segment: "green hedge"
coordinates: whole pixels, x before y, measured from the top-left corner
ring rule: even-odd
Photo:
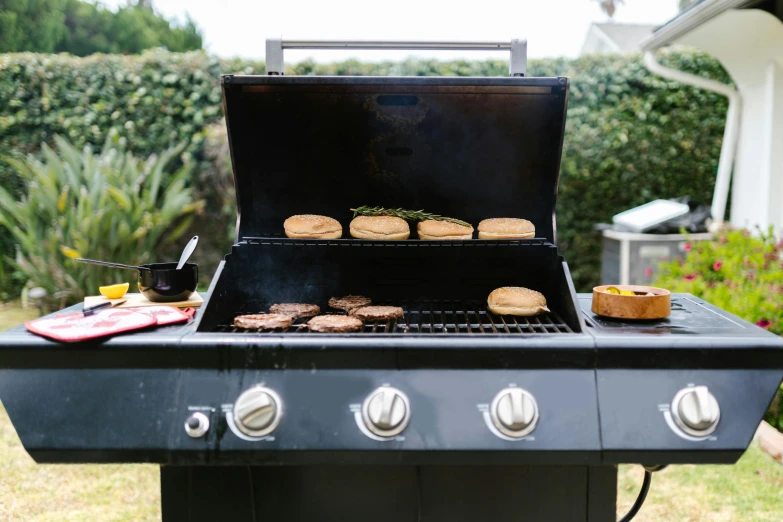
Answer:
[[[570,76],[571,89],[557,213],[559,242],[580,290],[586,290],[597,282],[600,266],[600,241],[592,226],[610,219],[613,214],[658,197],[668,198],[688,194],[698,203],[711,200],[726,109],[725,98],[653,76],[642,65],[640,56],[531,60],[530,76]],[[0,54],[0,155],[35,152],[56,133],[67,137],[79,146],[89,143],[99,145],[112,128],[128,138],[131,151],[141,154],[155,153],[183,140],[190,143],[182,160],[203,161],[204,127],[221,119],[221,97],[217,74],[263,72],[263,63],[216,59],[200,52],[178,54],[156,51],[137,56],[95,55],[84,59],[64,55]],[[288,74],[337,74],[501,76],[508,72],[504,61],[452,62],[408,59],[402,62],[362,63],[353,60],[332,64],[300,63],[289,69]],[[726,82],[728,78],[717,62],[701,54],[663,54],[662,63]],[[15,187],[19,183],[8,167],[0,162],[0,184]],[[10,243],[6,240],[1,249],[9,253]]]

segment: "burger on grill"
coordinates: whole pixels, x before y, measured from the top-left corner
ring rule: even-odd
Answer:
[[[320,313],[320,309],[319,305],[299,303],[281,303],[279,304],[273,304],[270,308],[270,312],[274,314],[279,314],[286,315],[294,319],[316,316]]]
[[[321,315],[313,318],[308,321],[307,326],[311,331],[325,333],[339,333],[354,332],[359,330],[363,327],[363,323],[359,318],[343,315]]]
[[[267,330],[284,329],[290,327],[293,321],[291,317],[287,315],[271,313],[272,314],[256,314],[242,315],[235,317],[233,325],[239,328],[248,329]]]

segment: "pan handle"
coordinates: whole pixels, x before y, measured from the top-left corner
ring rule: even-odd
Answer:
[[[458,41],[385,41],[336,40],[332,41],[322,40],[284,40],[280,38],[271,38],[266,40],[266,74],[271,75],[284,75],[284,62],[283,55],[284,49],[377,49],[414,50],[481,50],[510,51],[510,76],[525,76],[527,64],[527,39],[514,39],[502,42]]]
[[[120,268],[134,270],[150,270],[146,267],[128,265],[116,263],[86,259],[82,258],[75,258],[75,261],[91,264],[110,267]]]

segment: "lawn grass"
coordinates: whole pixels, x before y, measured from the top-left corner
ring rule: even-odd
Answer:
[[[759,448],[758,442],[754,442],[736,465],[683,465],[671,466],[653,475],[650,492],[645,503],[633,522],[783,522],[783,467]],[[618,479],[618,518],[626,513],[636,498],[642,479],[643,472],[639,466],[621,466]]]
[[[0,403],[0,522],[147,522],[160,521],[160,488],[158,467],[151,465],[37,465],[24,450],[4,409]],[[633,522],[783,522],[783,467],[762,451],[755,442],[735,466],[700,466],[686,465],[672,466],[654,475],[650,492],[645,504]],[[642,473],[640,466],[620,466],[618,481],[618,518],[626,513],[635,499],[641,483]],[[0,330],[10,328],[36,316],[36,312],[5,305],[0,307]]]
[[[9,303],[0,303],[0,331],[3,331],[12,328],[32,319],[38,318],[38,311],[34,309],[23,309],[18,302],[11,302]]]
[[[0,522],[151,522],[160,520],[160,503],[158,466],[149,465],[38,465],[26,453],[2,406],[0,405],[0,493]]]

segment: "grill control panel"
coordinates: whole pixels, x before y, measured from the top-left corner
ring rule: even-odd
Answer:
[[[302,464],[316,461],[342,463],[457,462],[469,464],[515,463],[564,465],[577,459],[585,463],[600,463],[600,441],[594,372],[590,370],[355,370],[244,370],[220,373],[194,370],[183,372],[179,403],[184,409],[195,405],[213,407],[212,427],[204,438],[192,439],[182,429],[180,442],[187,448],[212,447],[210,460]]]
[[[778,370],[538,370],[395,370],[373,369],[341,370],[213,370],[196,368],[171,370],[90,369],[90,380],[83,373],[44,369],[0,370],[0,391],[28,389],[30,380],[45,383],[32,395],[5,393],[7,410],[27,451],[39,462],[157,462],[165,464],[259,464],[270,465],[365,464],[556,465],[624,463],[734,463],[745,450],[782,376]],[[116,416],[116,410],[99,404],[88,410],[73,410],[73,400],[99,395],[110,382],[123,402],[141,401],[133,415]],[[699,431],[699,437],[686,432],[683,427]],[[533,426],[526,436],[517,435]]]

